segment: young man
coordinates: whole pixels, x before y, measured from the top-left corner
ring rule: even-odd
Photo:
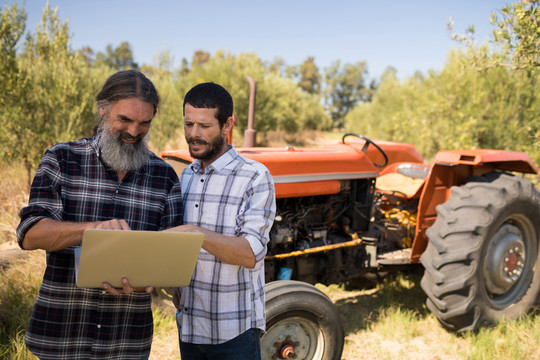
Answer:
[[[84,229],[161,230],[182,224],[182,202],[178,178],[173,169],[148,150],[146,135],[159,104],[159,96],[154,86],[142,73],[130,70],[119,72],[109,77],[96,98],[99,113],[101,117],[98,132],[94,137],[56,145],[47,150],[39,166],[31,188],[28,206],[21,210],[21,221],[17,230],[19,245],[25,250],[42,249],[47,250],[47,267],[26,333],[25,342],[28,349],[41,359],[148,359],[153,331],[150,289],[133,289],[124,278],[123,289],[115,289],[105,284],[104,289],[78,289],[75,284],[74,251],[80,245]]]
[[[269,172],[262,164],[240,156],[232,145],[226,143],[227,135],[233,125],[233,102],[229,93],[222,87],[213,83],[203,83],[194,87],[186,94],[183,106],[185,135],[191,155],[196,160],[182,172],[181,180],[185,209],[184,224],[171,230],[202,232],[204,236],[203,245],[190,286],[179,289],[179,303],[177,316],[182,359],[260,359],[260,331],[265,331],[264,296],[264,259],[275,214],[275,193],[273,181]]]

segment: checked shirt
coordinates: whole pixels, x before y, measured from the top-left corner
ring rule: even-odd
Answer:
[[[99,159],[98,137],[54,145],[45,153],[31,187],[29,205],[21,210],[21,221],[17,230],[19,245],[30,227],[43,218],[73,222],[90,222],[124,218],[132,229],[156,231],[182,224],[182,202],[179,181],[173,169],[153,154],[143,168],[128,173],[120,184],[115,172]],[[47,252],[47,265],[41,286],[26,333],[25,342],[29,350],[42,359],[139,359],[150,352],[153,329],[150,294],[136,292],[129,295],[110,295],[102,289],[84,289],[75,287],[74,246],[60,251]]]
[[[264,296],[264,258],[266,254],[270,231],[275,215],[275,193],[273,180],[268,170],[262,164],[240,156],[232,146],[226,153],[206,167],[203,175],[200,160],[196,160],[183,171],[181,178],[185,206],[184,223],[198,226],[221,234],[247,238],[257,261],[253,269],[224,263],[203,249],[200,254],[190,285],[180,289],[180,310],[177,315],[180,332],[180,338],[183,342],[201,344],[219,344],[227,341],[252,328],[265,329]]]

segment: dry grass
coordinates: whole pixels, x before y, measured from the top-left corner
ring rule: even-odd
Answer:
[[[29,191],[28,180],[25,169],[21,166],[13,165],[9,166],[0,163],[2,170],[2,175],[0,179],[0,244],[7,242],[16,242],[16,228],[20,220],[18,214],[19,210],[27,203]]]
[[[328,286],[316,285],[332,299],[341,314],[346,336],[342,360],[384,359],[456,360],[483,359],[506,359],[511,360],[540,359],[540,318],[532,314],[518,321],[501,324],[495,328],[483,329],[479,332],[459,335],[446,331],[424,305],[425,297],[419,286],[420,275],[404,276],[400,275],[385,280],[374,289],[364,290],[345,290],[342,286],[334,285]],[[0,281],[3,285],[0,289],[0,324],[4,330],[9,323],[9,332],[0,332],[0,359],[35,359],[24,347],[23,336],[44,268],[44,252],[36,251],[13,263],[11,267],[0,272]],[[178,339],[174,316],[170,308],[160,306],[156,301],[153,306],[155,329],[150,360],[179,360]]]

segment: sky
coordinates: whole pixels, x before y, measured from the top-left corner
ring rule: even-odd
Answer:
[[[89,46],[96,52],[104,52],[108,43],[115,47],[126,41],[130,43],[136,63],[153,65],[157,55],[166,49],[172,54],[174,68],[179,67],[183,58],[191,61],[193,53],[200,49],[214,55],[219,49],[233,55],[249,52],[255,53],[264,61],[269,63],[279,56],[288,65],[299,65],[311,55],[321,72],[337,60],[344,64],[366,61],[369,78],[376,79],[390,66],[396,68],[398,78],[411,77],[417,70],[425,74],[429,70],[439,71],[443,68],[449,51],[459,45],[450,38],[447,27],[450,17],[454,23],[454,31],[463,34],[470,25],[475,25],[477,43],[487,42],[494,27],[489,23],[492,11],[500,15],[500,9],[513,1],[493,0],[326,0],[188,0],[50,0],[51,9],[58,8],[59,19],[68,22],[73,50]],[[27,30],[35,33],[47,0],[17,0],[27,11]],[[16,0],[2,0],[3,5],[10,4]]]

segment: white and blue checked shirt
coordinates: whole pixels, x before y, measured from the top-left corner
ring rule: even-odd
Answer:
[[[177,316],[177,320],[180,327],[180,339],[184,342],[202,344],[219,344],[227,341],[254,327],[265,331],[264,294],[264,258],[266,254],[270,231],[276,211],[274,182],[271,175],[264,165],[241,156],[232,146],[226,153],[206,167],[203,175],[200,161],[196,160],[182,172],[181,184],[184,200],[184,223],[198,226],[221,234],[246,238],[249,242],[256,259],[256,264],[253,269],[225,263],[206,251],[201,250],[190,286],[180,289],[180,310]]]

